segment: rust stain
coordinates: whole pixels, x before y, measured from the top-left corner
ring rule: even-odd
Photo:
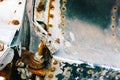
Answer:
[[[4,43],[0,42],[0,51],[3,51],[4,49]]]
[[[3,2],[3,0],[0,0],[0,2]]]
[[[49,25],[47,26],[52,28],[54,26],[51,24],[47,24]]]
[[[54,41],[60,44],[60,39],[59,38]]]
[[[51,10],[54,10],[55,7],[52,5],[50,7]]]
[[[45,5],[44,4],[45,0],[41,0],[39,3],[37,9],[36,7],[37,12],[40,12],[44,10]]]
[[[50,14],[50,18],[54,18],[54,15],[52,14]]]
[[[50,0],[48,11],[48,16],[47,27],[47,31],[49,27],[49,25],[50,13],[51,7],[53,0]]]
[[[12,23],[14,25],[19,25],[20,24],[18,20],[12,20],[11,24]]]

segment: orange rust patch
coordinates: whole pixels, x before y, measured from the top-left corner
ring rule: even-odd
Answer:
[[[18,20],[12,20],[12,24],[15,25],[19,25],[20,24]]]

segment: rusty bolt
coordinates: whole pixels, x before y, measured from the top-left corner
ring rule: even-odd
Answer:
[[[3,51],[4,49],[4,43],[2,42],[0,42],[0,51]]]

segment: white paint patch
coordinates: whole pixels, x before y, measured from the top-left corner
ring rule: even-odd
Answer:
[[[75,37],[73,33],[71,32],[69,33],[72,41],[75,41]]]

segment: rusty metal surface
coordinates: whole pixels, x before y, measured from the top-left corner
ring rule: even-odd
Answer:
[[[4,68],[6,65],[12,61],[14,55],[14,51],[13,51],[12,47],[19,46],[20,49],[21,41],[21,35],[23,18],[25,7],[26,0],[1,0],[0,3],[0,13],[1,11],[0,18],[0,26],[1,24],[0,31],[0,40],[1,44],[0,49],[1,47],[0,54],[0,70]],[[14,8],[13,6],[14,4]]]
[[[50,78],[51,79],[74,79],[78,80],[97,79],[109,80],[110,79],[120,79],[119,75],[120,61],[119,59],[120,55],[120,34],[119,36],[120,30],[120,1],[118,0],[105,0],[107,1],[101,0],[36,0],[36,2],[33,8],[33,25],[31,28],[31,33],[32,31],[30,50],[34,52],[37,52],[38,47],[40,40],[41,40],[45,41],[47,46],[53,55],[53,59],[57,59],[59,61],[58,66],[49,66],[53,68],[49,70],[46,76],[46,79]],[[82,72],[77,70],[79,67],[84,69]],[[70,68],[70,72],[69,70],[66,74],[66,68]],[[98,74],[103,70],[104,74]],[[56,70],[56,69],[60,71],[53,72]],[[100,70],[96,69],[96,67],[100,69]],[[82,65],[87,65],[85,66],[80,66]]]

